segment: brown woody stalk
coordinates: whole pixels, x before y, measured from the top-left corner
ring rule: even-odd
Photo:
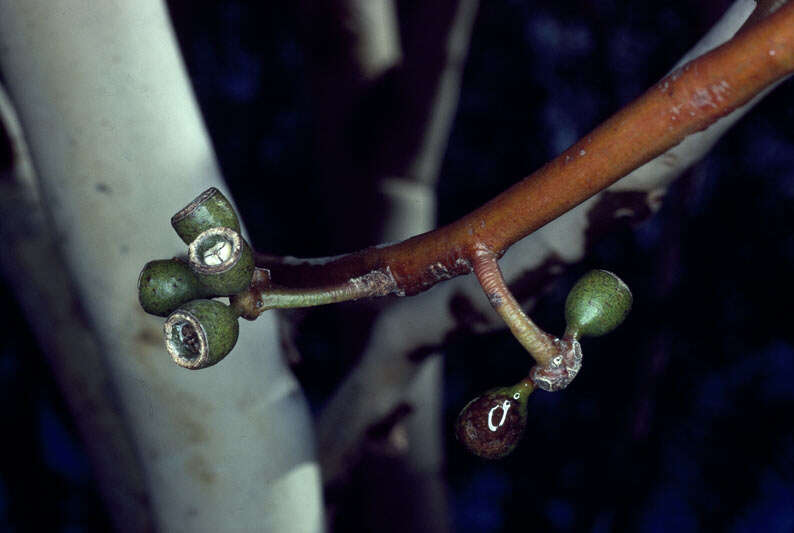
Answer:
[[[524,312],[506,284],[498,264],[495,254],[486,250],[481,250],[474,259],[473,269],[476,276],[494,310],[501,316],[516,338],[532,356],[539,365],[547,365],[553,357],[559,354],[559,349],[555,343],[556,339],[539,328]]]
[[[738,33],[732,40],[677,69],[550,162],[476,210],[449,225],[393,245],[371,248],[324,261],[297,262],[259,255],[258,265],[269,270],[273,281],[282,286],[306,288],[346,287],[354,280],[375,272],[391,276],[390,292],[401,295],[418,293],[445,279],[471,272],[477,254],[484,250],[500,258],[508,247],[613,183],[633,170],[679,143],[690,134],[703,130],[723,116],[746,103],[763,89],[794,71],[794,3],[788,3],[773,14]],[[259,314],[253,308],[249,315]]]

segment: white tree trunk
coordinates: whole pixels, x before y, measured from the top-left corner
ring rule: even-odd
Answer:
[[[169,216],[209,185],[223,186],[215,160],[184,70],[164,5],[156,0],[128,2],[0,0],[0,65],[20,117],[66,269],[70,273],[100,347],[126,424],[141,462],[157,528],[164,531],[318,531],[323,529],[319,471],[315,460],[314,439],[304,398],[280,356],[272,316],[241,325],[240,343],[227,359],[209,370],[190,372],[172,364],[161,343],[162,320],[144,314],[137,303],[136,284],[138,272],[146,261],[184,253],[184,247],[169,226]]]

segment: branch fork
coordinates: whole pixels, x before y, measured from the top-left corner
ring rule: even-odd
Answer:
[[[566,336],[561,339],[547,333],[537,326],[521,308],[519,304],[507,286],[498,263],[496,254],[489,250],[482,248],[476,252],[473,264],[475,274],[494,310],[500,315],[518,341],[529,353],[536,363],[530,374],[530,378],[535,387],[551,392],[562,390],[570,384],[581,368],[582,360],[582,350],[577,338]]]

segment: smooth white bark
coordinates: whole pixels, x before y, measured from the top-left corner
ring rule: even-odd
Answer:
[[[0,86],[0,129],[7,134],[11,144],[12,164],[7,176],[0,172],[0,240],[3,244],[3,251],[0,255],[0,266],[14,291],[22,312],[31,325],[37,340],[68,403],[92,464],[97,483],[114,526],[119,531],[151,531],[153,524],[143,472],[125,424],[114,405],[108,401],[109,377],[94,335],[75,305],[79,300],[72,282],[58,260],[59,252],[38,192],[37,181],[19,122],[5,90]]]
[[[155,0],[124,2],[1,0],[0,5],[0,64],[22,123],[61,251],[97,338],[145,473],[145,478],[158,529],[165,531],[320,531],[323,527],[319,472],[315,459],[313,434],[303,396],[280,356],[272,316],[241,325],[240,341],[231,356],[211,369],[190,372],[171,363],[161,343],[161,320],[143,313],[136,298],[137,273],[147,260],[184,253],[184,247],[169,226],[169,216],[209,185],[223,186],[215,160],[185,73],[163,3]]]
[[[387,469],[400,465],[403,485],[409,478],[412,493],[404,496],[411,501],[384,502],[382,498],[371,498],[383,515],[395,514],[400,506],[410,505],[413,511],[399,521],[383,525],[384,530],[393,531],[410,524],[425,531],[448,531],[449,527],[443,482],[443,453],[444,431],[441,422],[443,382],[443,362],[438,352],[420,361],[412,361],[405,355],[428,337],[437,343],[446,330],[437,320],[439,316],[448,314],[448,309],[437,310],[432,303],[447,304],[437,293],[430,303],[423,294],[405,307],[402,301],[383,310],[359,364],[344,381],[318,419],[320,457],[326,483],[338,481],[359,461],[367,427],[390,414],[397,404],[406,403],[414,410],[395,426],[382,454],[394,456]],[[381,241],[390,242],[405,239],[434,228],[436,215],[435,188],[457,106],[463,69],[479,0],[461,0],[417,8],[426,18],[415,14],[413,24],[438,32],[442,38],[428,40],[441,49],[423,49],[422,55],[404,57],[405,69],[400,72],[402,90],[417,89],[410,102],[403,102],[412,117],[408,122],[416,127],[406,127],[400,114],[391,128],[397,138],[395,144],[405,150],[394,153],[386,150],[381,165],[388,168],[398,160],[399,175],[386,177],[379,181],[380,192],[389,201],[388,217],[382,221]],[[429,315],[439,330],[427,329],[417,337],[417,324]],[[386,374],[378,368],[384,364],[390,369]],[[417,48],[408,42],[403,44],[415,52]],[[377,475],[372,475],[368,482],[377,483]]]

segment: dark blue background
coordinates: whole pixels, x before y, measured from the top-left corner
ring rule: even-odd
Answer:
[[[455,525],[460,532],[537,531],[747,531],[788,532],[794,530],[794,386],[794,353],[790,323],[794,253],[794,85],[790,81],[771,95],[718,144],[712,153],[671,188],[661,213],[639,227],[623,227],[593,246],[584,264],[577,265],[543,296],[533,316],[546,330],[561,331],[563,298],[576,276],[593,267],[618,272],[634,290],[635,306],[625,325],[605,338],[585,341],[585,367],[570,390],[558,394],[536,393],[530,400],[528,437],[515,454],[502,462],[485,463],[464,453],[447,431],[447,475]],[[541,165],[659,79],[707,29],[729,1],[634,3],[629,8],[616,1],[500,1],[483,2],[474,30],[459,109],[438,187],[441,223],[455,219]],[[298,13],[280,1],[257,6],[244,2],[197,3],[173,0],[170,5],[195,88],[225,175],[259,250],[296,255],[321,255],[325,237],[304,214],[323,202],[312,185],[317,175],[311,155],[313,120]],[[74,426],[29,332],[17,313],[6,280],[0,292],[11,317],[0,353],[0,382],[6,435],[0,462],[0,529],[23,530],[35,526],[48,531],[99,531],[108,527]],[[481,390],[517,381],[526,370],[526,355],[507,332],[452,339],[446,351],[446,424],[450,429],[460,407]],[[329,391],[313,389],[313,371],[327,373],[333,345],[302,339],[306,360],[300,372],[316,408]]]

